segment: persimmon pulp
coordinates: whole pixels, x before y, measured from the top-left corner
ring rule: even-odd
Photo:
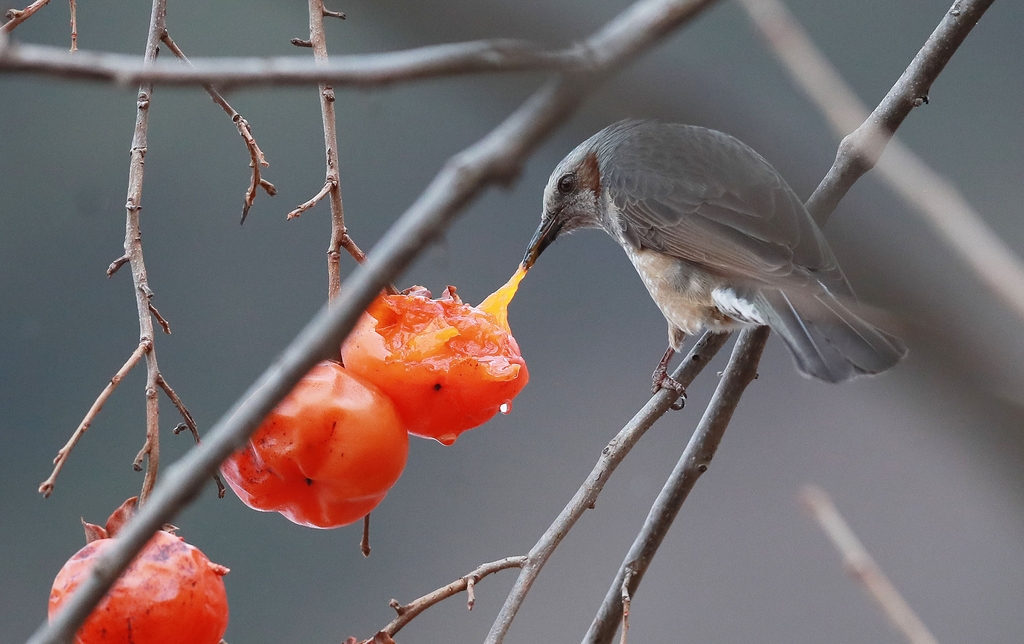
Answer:
[[[405,294],[380,296],[372,303],[342,348],[343,359],[347,369],[373,383],[389,396],[410,433],[451,445],[461,433],[483,424],[500,411],[509,409],[512,400],[528,382],[529,375],[519,347],[510,331],[507,318],[507,307],[526,271],[520,268],[509,282],[476,308],[463,303],[451,286],[440,299],[432,299],[424,288],[412,289]]]
[[[246,505],[261,511],[276,511],[297,524],[319,528],[332,528],[350,524],[362,518],[378,505],[398,479],[405,466],[408,453],[408,434],[390,400],[378,388],[333,362],[322,362],[313,368],[266,418],[250,439],[248,445],[228,458],[222,465],[221,471],[229,485]]]

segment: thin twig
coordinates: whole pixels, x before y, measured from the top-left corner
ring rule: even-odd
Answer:
[[[368,557],[371,553],[370,540],[370,520],[371,514],[368,513],[363,519],[363,526],[362,535],[360,543],[360,551],[364,557]]]
[[[240,223],[244,223],[250,209],[254,203],[257,193],[257,188],[261,188],[270,196],[276,195],[277,191],[275,186],[261,177],[261,167],[269,167],[269,163],[256,142],[249,124],[227,101],[212,85],[204,84],[203,88],[211,98],[231,119],[245,143],[250,156],[250,166],[252,170],[252,178],[244,198]],[[161,38],[174,55],[191,68],[192,64],[183,52],[173,40],[166,30]]]
[[[878,605],[892,624],[906,639],[910,644],[938,644],[936,639],[876,563],[836,508],[827,493],[818,486],[809,485],[803,488],[800,495],[800,500],[832,542],[843,558],[844,566],[849,574],[857,581]]]
[[[107,400],[123,379],[138,363],[146,352],[152,347],[152,343],[145,341],[140,343],[124,364],[110,380],[94,402],[81,422],[74,432],[69,440],[58,452],[53,462],[54,468],[50,476],[40,484],[38,491],[46,498],[52,494],[57,477],[74,447],[91,425]]]
[[[256,85],[303,85],[329,83],[336,87],[344,86],[370,88],[426,79],[484,73],[549,70],[572,72],[597,72],[603,64],[593,59],[585,47],[575,46],[559,51],[544,51],[525,41],[498,39],[445,44],[381,53],[334,56],[328,65],[319,65],[305,56],[192,58],[193,68],[188,68],[166,61],[149,66],[142,65],[137,56],[85,50],[80,50],[72,57],[62,48],[24,43],[11,43],[0,61],[0,72],[17,72],[114,83],[122,85],[150,82],[163,85],[213,85],[222,89]]]
[[[162,316],[157,308],[153,305],[150,299],[149,306],[149,310],[158,323],[165,334],[170,335],[171,333],[171,329],[168,321]]]
[[[883,180],[912,205],[967,264],[991,291],[1024,319],[1024,269],[1019,258],[998,236],[956,188],[894,136],[885,153],[879,157],[867,151],[848,151],[849,156],[864,156],[868,165],[872,157],[877,158],[877,170]],[[882,118],[869,118],[868,109],[816,46],[796,19],[780,0],[741,0],[742,5],[794,81],[823,113],[840,138],[851,131],[856,135],[862,123],[871,123]],[[992,0],[970,3],[957,2],[947,14],[947,22],[967,21],[974,25]],[[927,103],[930,82],[906,83],[903,88],[902,102],[915,106]],[[862,148],[867,136],[851,139]]]
[[[611,641],[625,612],[623,608],[623,597],[633,597],[648,567],[691,490],[700,476],[707,471],[727,427],[745,389],[756,378],[758,364],[769,335],[767,326],[741,331],[727,367],[703,416],[671,474],[658,496],[608,592],[583,641],[587,644]],[[623,623],[623,641],[627,626]]]
[[[322,198],[325,189],[330,196],[331,214],[331,236],[327,255],[328,261],[328,297],[333,300],[339,293],[341,280],[340,253],[342,247],[360,264],[366,261],[366,256],[349,235],[345,223],[341,190],[335,103],[336,99],[333,87],[328,83],[322,82],[318,85],[324,135],[326,163],[326,177],[324,187],[318,195],[289,214],[287,219],[292,219],[311,207]],[[319,66],[326,66],[329,62],[324,25],[325,8],[323,0],[308,0],[310,38],[309,43],[313,50],[315,63]]]
[[[287,214],[286,219],[290,220],[299,216],[310,209],[330,193],[332,189],[332,185],[329,179],[320,190],[309,200],[301,204],[296,208]]]
[[[70,17],[71,39],[71,43],[70,52],[73,53],[78,50],[77,43],[77,38],[78,34],[77,29],[77,9],[76,0],[69,0],[70,6]]]
[[[183,419],[183,426],[190,431],[194,439],[195,444],[199,445],[201,441],[196,422],[184,403],[167,381],[162,374],[158,374],[158,384],[168,397],[179,412]],[[220,477],[219,473],[214,473],[213,478],[216,484],[218,492],[218,498],[223,498],[226,493],[226,489]],[[178,434],[181,430],[176,428],[173,433]]]
[[[594,508],[598,496],[613,472],[637,442],[656,420],[669,410],[678,396],[674,390],[665,388],[659,391],[648,402],[619,432],[602,451],[597,463],[577,492],[529,552],[527,561],[493,625],[486,641],[489,644],[501,642],[539,573],[556,548],[586,510]],[[727,341],[728,335],[705,333],[679,365],[671,376],[685,387],[689,385]]]
[[[13,9],[8,10],[5,16],[9,21],[0,26],[0,32],[9,33],[24,21],[28,19],[40,9],[49,3],[49,0],[36,0],[21,10]]]
[[[403,270],[489,185],[511,183],[530,154],[608,77],[714,3],[715,0],[639,0],[582,44],[593,61],[593,73],[567,75],[545,85],[484,138],[450,159],[422,194],[384,236],[367,259],[350,274],[339,296],[329,307],[325,305],[269,368],[213,427],[206,439],[165,471],[149,502],[142,506],[98,560],[91,573],[57,613],[31,636],[29,644],[53,644],[69,641],[81,623],[155,531],[168,522],[190,502],[227,456],[242,447],[264,418],[316,362],[333,354],[377,293]],[[653,405],[668,407],[674,396],[665,390],[656,396]]]
[[[380,631],[392,637],[421,613],[444,600],[464,591],[468,592],[467,606],[471,611],[475,602],[475,596],[473,591],[474,585],[484,578],[499,571],[511,568],[521,568],[527,559],[525,556],[513,556],[482,565],[466,575],[405,605],[401,605],[397,600],[391,600],[391,606],[397,613],[397,617]]]
[[[977,14],[973,20],[967,20],[949,25],[947,16],[929,38],[911,64],[875,111],[892,129],[885,139],[899,126],[912,107],[901,104],[899,96],[908,97],[907,88],[929,86],[977,21]],[[667,530],[675,516],[663,513],[655,514],[653,509],[622,565],[593,623],[585,641],[589,644],[605,644],[611,640],[617,627],[620,614],[617,608],[616,583],[621,584],[625,570],[634,568],[633,557],[634,552],[647,552],[645,543],[660,530]],[[842,152],[851,137],[847,137],[841,146],[835,162],[807,202],[807,208],[820,224],[824,224],[844,194],[865,171],[856,163],[851,162],[849,153]],[[756,369],[763,346],[753,342],[742,344],[738,342],[723,377],[723,382],[738,377],[736,371],[740,369]],[[713,418],[724,414],[731,415],[736,402],[727,396],[720,397],[716,396],[709,405],[703,418]],[[641,578],[634,574],[631,591],[634,595]],[[646,556],[653,557],[657,545]],[[979,4],[988,4],[987,0],[980,0]],[[767,330],[760,330],[767,338]]]

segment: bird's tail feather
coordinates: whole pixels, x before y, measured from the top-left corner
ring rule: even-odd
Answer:
[[[781,336],[792,353],[798,369],[806,375],[829,382],[840,382],[863,374],[876,374],[891,368],[907,354],[906,346],[897,338],[875,327],[861,318],[835,296],[823,290],[810,297],[793,298],[781,290],[764,290],[759,296],[763,306],[765,319],[769,326]]]

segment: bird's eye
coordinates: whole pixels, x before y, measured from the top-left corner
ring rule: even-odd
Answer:
[[[557,187],[559,191],[564,194],[570,193],[575,189],[576,183],[576,177],[570,173],[564,175],[558,180]]]

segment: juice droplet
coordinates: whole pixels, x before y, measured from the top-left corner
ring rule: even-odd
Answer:
[[[458,434],[452,433],[437,436],[436,440],[442,444],[446,446],[450,446],[455,443]]]
[[[506,401],[500,405],[499,410],[501,413],[506,415],[510,413],[512,408],[512,404],[511,401]]]
[[[515,273],[507,283],[489,296],[476,308],[480,310],[488,313],[495,317],[505,330],[510,332],[507,315],[507,309],[517,290],[519,285],[526,273],[526,270],[521,264]]]

